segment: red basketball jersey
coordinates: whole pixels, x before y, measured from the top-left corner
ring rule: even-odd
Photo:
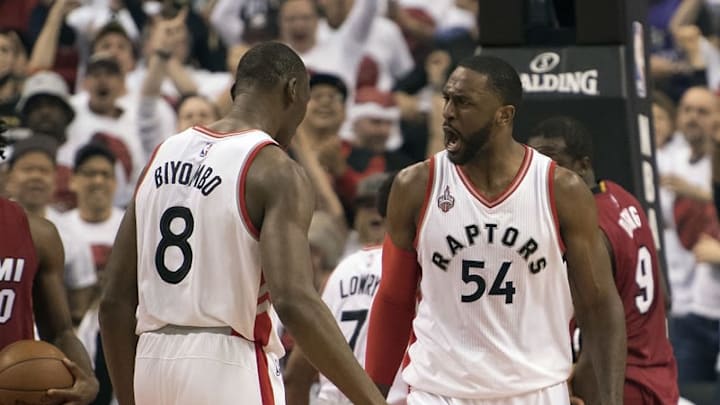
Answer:
[[[667,334],[665,299],[661,286],[657,255],[653,235],[646,216],[640,204],[635,197],[618,185],[608,181],[602,181],[594,192],[599,218],[599,223],[612,248],[615,282],[624,307],[626,324],[628,356],[626,378],[640,384],[654,392],[661,404],[677,404],[678,399],[677,374],[675,359]]]
[[[6,199],[0,197],[0,350],[9,344],[19,340],[33,339],[33,322],[32,293],[33,283],[38,267],[38,261],[27,218],[22,208]]]

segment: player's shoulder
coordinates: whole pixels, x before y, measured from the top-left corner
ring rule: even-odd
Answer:
[[[45,246],[54,242],[60,241],[60,237],[56,227],[52,222],[44,218],[34,215],[27,215],[28,224],[33,241],[37,246]]]
[[[399,172],[393,181],[393,187],[404,192],[409,192],[416,195],[419,187],[420,194],[425,194],[425,188],[431,179],[432,174],[431,171],[434,166],[434,157],[409,166],[399,171]]]
[[[326,288],[331,288],[338,285],[340,280],[350,278],[356,275],[360,275],[368,272],[368,269],[374,265],[378,267],[378,273],[380,269],[382,254],[382,246],[374,246],[360,249],[342,258],[329,277]]]

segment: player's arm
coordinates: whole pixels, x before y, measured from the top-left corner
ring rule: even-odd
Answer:
[[[100,302],[99,318],[104,352],[107,365],[114,391],[120,404],[127,405],[134,404],[134,395],[133,382],[137,337],[135,333],[136,322],[135,313],[138,304],[137,287],[137,259],[135,203],[131,202],[120,226],[105,270],[109,277]]]
[[[309,405],[310,390],[318,375],[318,372],[303,353],[300,347],[295,346],[289,356],[283,376],[284,377],[286,405]]]
[[[558,166],[554,180],[555,200],[562,236],[566,246],[566,255],[570,287],[574,304],[576,318],[583,333],[583,356],[588,356],[593,368],[576,368],[573,384],[575,393],[589,404],[601,404],[605,405],[622,404],[625,369],[626,345],[626,334],[623,308],[614,283],[609,255],[600,235],[595,204],[592,194],[579,176]],[[586,388],[597,385],[597,397]]]
[[[46,219],[29,216],[30,229],[38,256],[39,266],[33,285],[33,305],[36,324],[41,338],[57,346],[69,359],[64,361],[69,370],[73,374],[75,381],[72,387],[67,389],[49,390],[47,395],[51,398],[74,403],[87,404],[94,400],[99,388],[98,383],[94,376],[90,360],[85,349],[80,341],[73,332],[70,311],[66,298],[66,292],[63,284],[64,256],[63,246],[56,228]]]
[[[365,365],[368,373],[384,395],[387,396],[407,347],[416,305],[416,299],[420,270],[414,245],[415,234],[429,174],[429,164],[425,162],[410,167],[400,172],[393,182],[388,202],[386,224],[387,234],[383,245],[382,274],[380,285],[373,302],[370,315]]]
[[[337,386],[354,404],[385,404],[382,397],[355,359],[332,315],[320,298],[313,284],[309,244],[307,234],[314,206],[312,187],[302,169],[277,147],[264,147],[250,167],[246,185],[248,209],[255,224],[260,226],[260,248],[263,273],[279,317],[313,365]]]

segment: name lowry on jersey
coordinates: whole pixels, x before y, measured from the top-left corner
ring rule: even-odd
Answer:
[[[380,283],[381,278],[374,274],[362,274],[360,275],[354,275],[348,279],[342,279],[340,282],[340,298],[343,299],[353,295],[364,294],[373,297]]]
[[[523,236],[522,239],[518,229],[512,226],[503,229],[498,227],[498,224],[490,223],[481,224],[471,224],[464,227],[462,235],[446,235],[447,251],[443,252],[434,251],[432,255],[432,263],[440,269],[446,272],[449,263],[461,250],[469,246],[473,246],[480,241],[490,245],[499,244],[513,250],[528,263],[528,268],[532,274],[536,274],[546,267],[547,261],[545,257],[535,259],[534,255],[538,250],[539,246],[536,240],[532,237]],[[481,236],[481,229],[484,231]]]
[[[222,178],[218,175],[213,176],[213,168],[203,164],[196,166],[189,162],[177,161],[169,161],[158,166],[155,170],[154,177],[156,188],[160,187],[167,184],[177,184],[195,188],[201,191],[204,196],[208,196],[214,189],[222,183]]]

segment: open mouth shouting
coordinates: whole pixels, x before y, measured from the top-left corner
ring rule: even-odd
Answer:
[[[445,147],[447,151],[451,153],[455,153],[459,151],[461,147],[460,143],[461,139],[459,133],[455,129],[445,123],[443,126],[444,138]]]

